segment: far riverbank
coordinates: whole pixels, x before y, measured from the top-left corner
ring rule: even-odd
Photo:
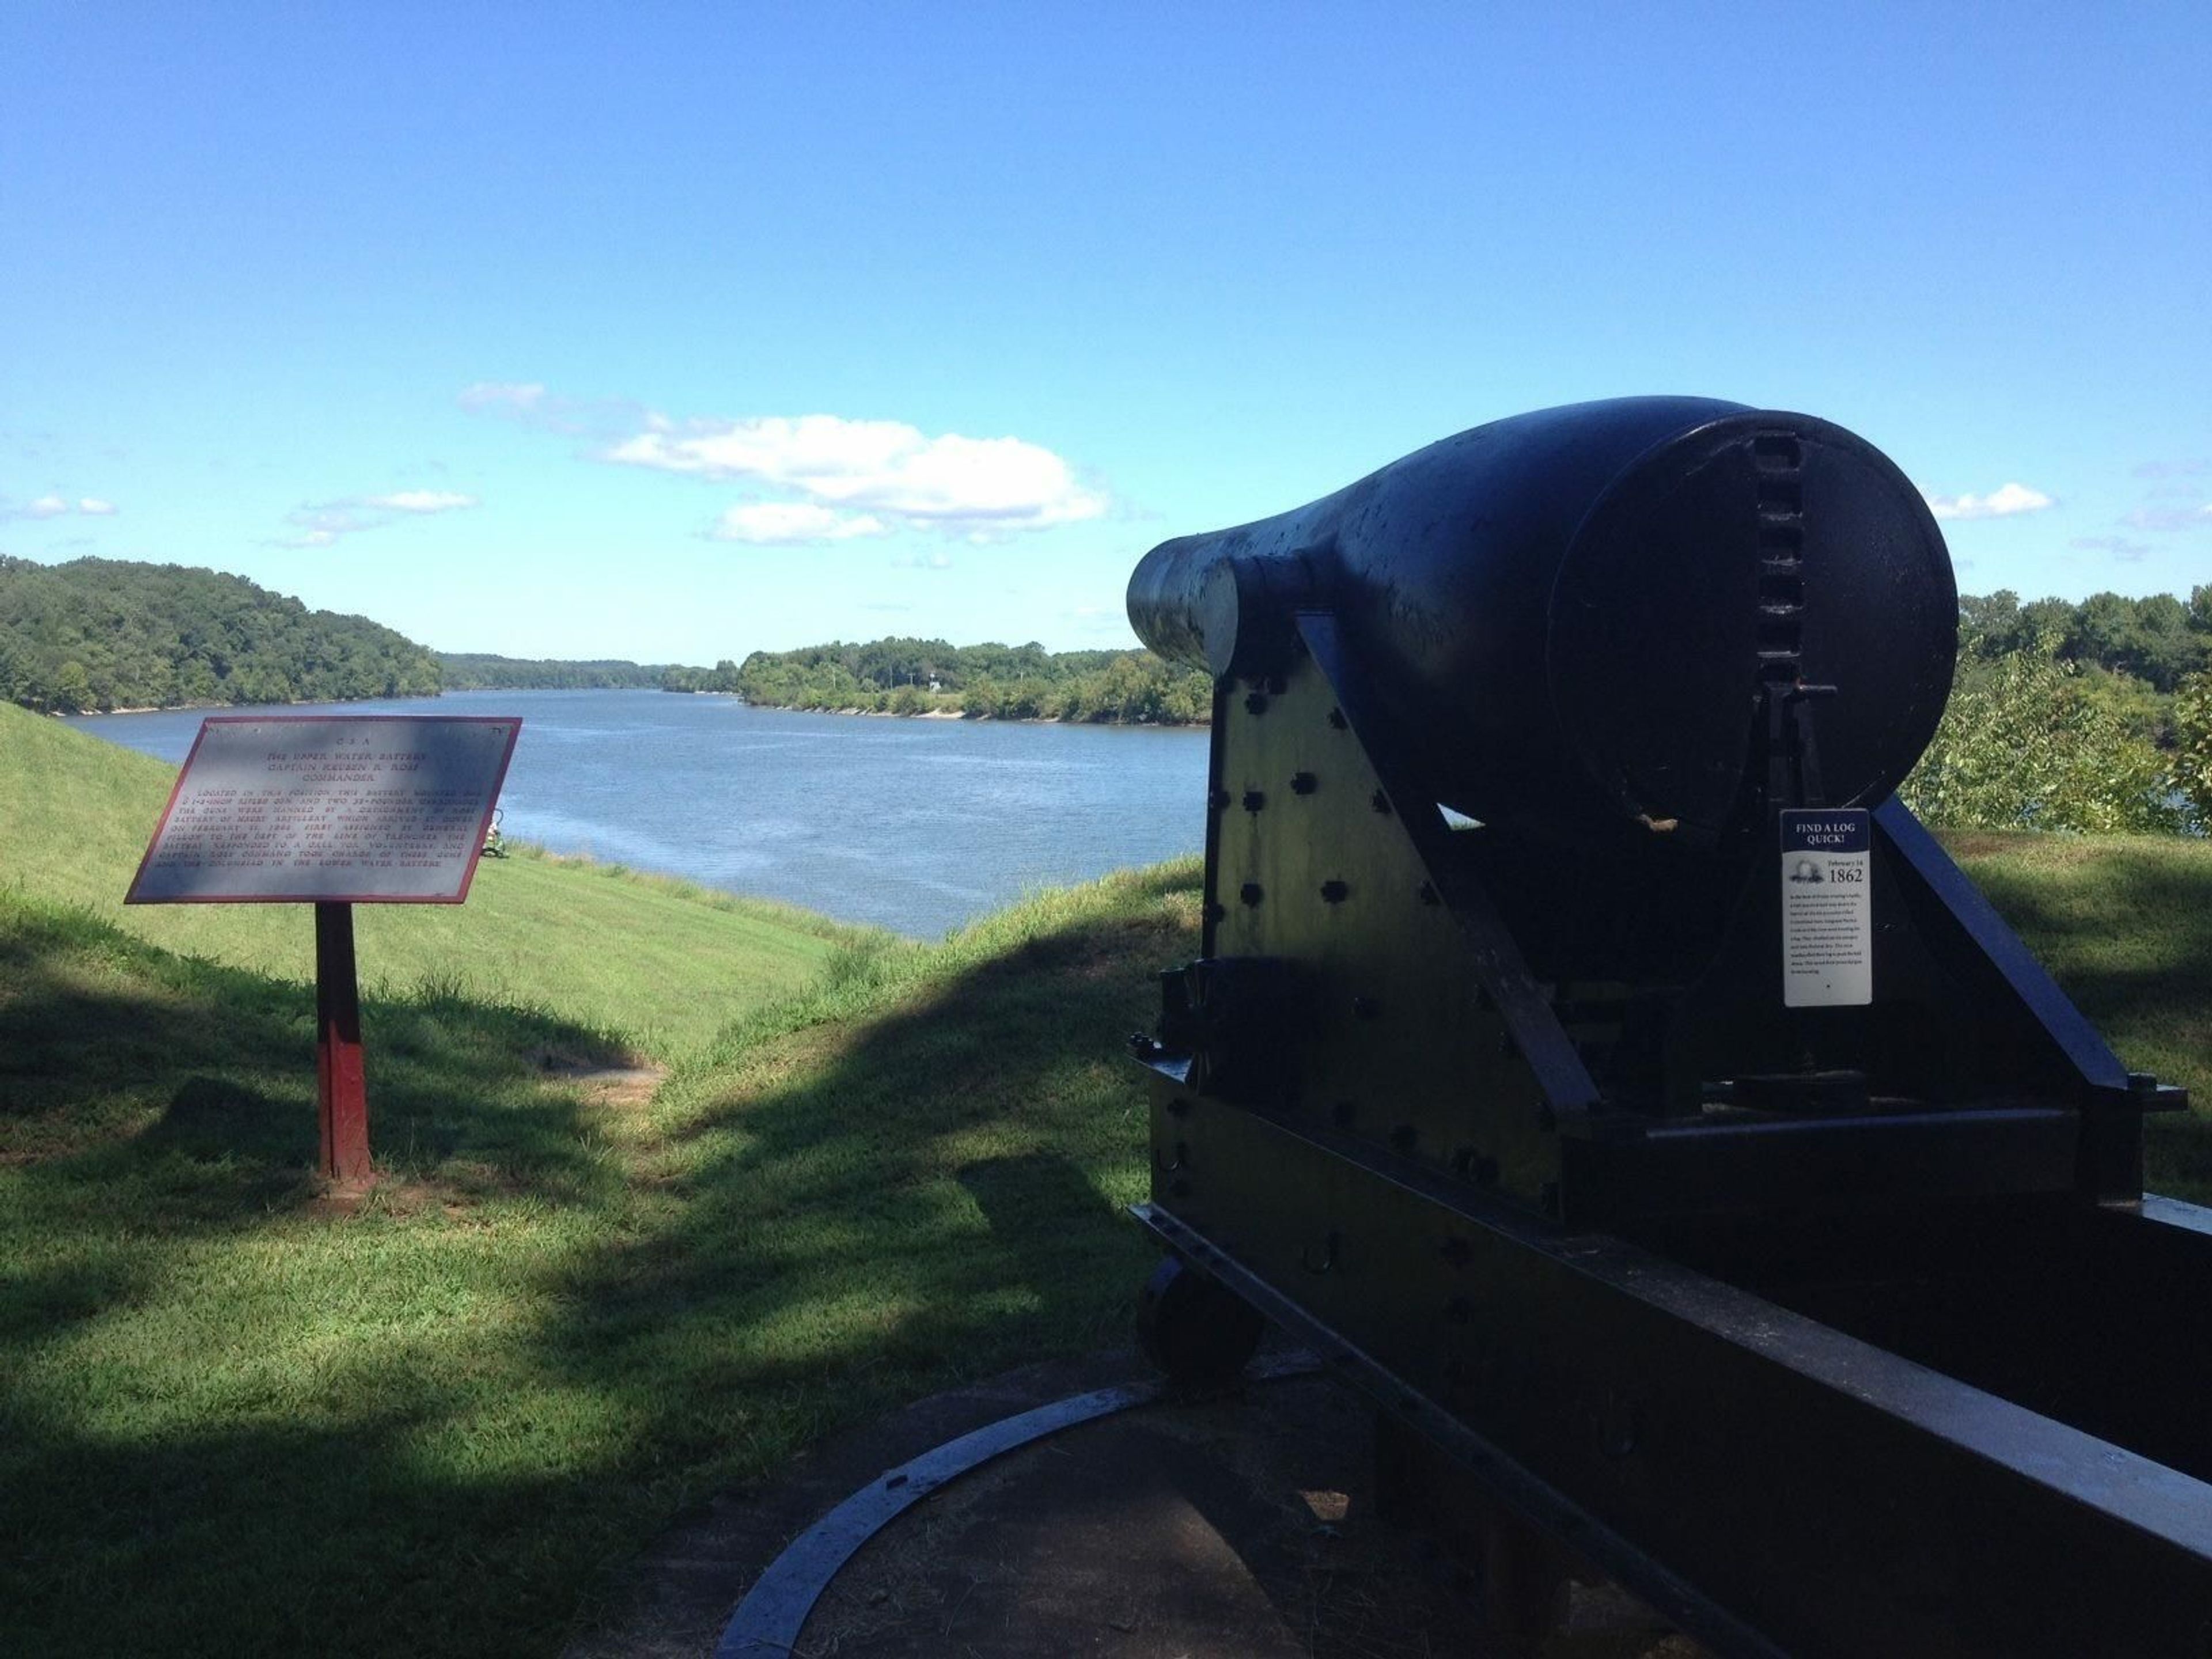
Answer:
[[[673,695],[732,698],[749,707],[788,712],[877,718],[1030,725],[1112,726],[1161,730],[1210,731],[1210,720],[1141,720],[1070,719],[1057,715],[1009,715],[988,713],[970,714],[956,703],[909,709],[878,708],[853,706],[832,708],[753,701],[737,692],[671,687],[661,688]]]

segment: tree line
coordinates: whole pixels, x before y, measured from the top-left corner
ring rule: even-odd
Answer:
[[[2137,599],[2102,592],[2077,603],[2051,597],[2023,604],[2012,590],[1960,599],[1961,658],[1989,661],[2021,653],[2045,656],[2137,680],[2160,695],[2172,695],[2184,679],[2212,667],[2212,585],[2197,585],[2186,602],[2166,592]]]
[[[671,665],[638,663],[624,659],[542,659],[514,658],[492,653],[437,653],[444,690],[495,690],[640,689],[662,687],[667,676],[677,672],[705,672],[702,670],[678,671]]]
[[[1036,641],[1012,647],[994,642],[958,647],[941,640],[889,638],[865,643],[835,642],[784,652],[754,651],[740,663],[725,659],[712,669],[672,670],[662,683],[667,690],[733,693],[753,703],[781,708],[906,714],[940,713],[981,718],[1153,724],[1200,724],[1210,718],[1212,682],[1202,671],[1178,667],[1145,650],[1048,652]]]
[[[2051,598],[2023,605],[2011,591],[1960,599],[1960,657],[1951,698],[1936,737],[1899,793],[1923,819],[1942,827],[2013,827],[2092,832],[2212,833],[2212,585],[2197,585],[2186,603],[2168,593],[2136,599],[2102,592],[2077,604]]]
[[[2168,593],[2136,599],[2106,592],[2077,603],[2053,598],[2023,603],[2013,591],[1961,598],[1959,659],[1952,698],[1934,741],[1899,793],[1924,820],[1940,827],[2206,834],[2212,830],[2212,585],[2197,586],[2185,602]],[[1137,723],[1202,724],[1210,716],[1212,683],[1204,672],[1172,665],[1147,651],[1048,653],[1040,644],[954,647],[941,640],[890,638],[863,644],[835,642],[667,672],[669,690],[731,692],[759,705],[808,709]]]
[[[357,616],[316,611],[241,578],[203,568],[88,558],[52,566],[0,555],[0,698],[43,712],[73,713],[119,708],[346,700],[435,694],[441,688],[441,672],[431,653],[393,630]]]

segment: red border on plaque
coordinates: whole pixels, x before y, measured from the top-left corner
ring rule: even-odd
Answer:
[[[236,714],[204,717],[182,765],[125,897],[125,903],[410,903],[459,904],[466,901],[523,721],[518,717],[428,714],[268,715]],[[219,725],[386,723],[398,720],[486,726],[505,725],[510,728],[497,762],[482,817],[469,850],[458,890],[451,895],[413,896],[343,894],[202,894],[143,899],[135,896],[179,799],[209,727]]]

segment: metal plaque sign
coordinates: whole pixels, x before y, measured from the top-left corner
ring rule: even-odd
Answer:
[[[1780,813],[1784,1000],[1786,1006],[1856,1006],[1872,1002],[1870,868],[1871,815],[1863,810],[1789,810]]]
[[[466,896],[521,722],[513,718],[376,716],[213,716],[204,723],[125,902],[460,902]]]

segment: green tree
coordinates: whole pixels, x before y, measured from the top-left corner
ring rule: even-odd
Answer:
[[[2129,729],[2125,719],[2089,692],[2080,668],[2047,651],[2022,651],[2003,657],[1986,672],[1960,678],[1934,740],[1899,794],[1925,822],[1942,827],[2016,827],[2095,832],[2175,830],[2182,827],[2183,815],[2173,803],[2173,769],[2153,743]]]
[[[2017,592],[2002,588],[1984,598],[1961,594],[1959,602],[1960,615],[1960,647],[1962,653],[1991,658],[2018,647],[2022,614]]]
[[[81,662],[72,659],[62,663],[56,677],[54,690],[54,700],[58,707],[64,712],[82,712],[94,707],[93,694],[87,670]]]
[[[2067,601],[2052,596],[2022,605],[2013,640],[2004,647],[2008,652],[2021,651],[2049,653],[2063,650],[2075,635],[2076,608]]]
[[[2206,641],[2189,629],[2190,611],[2172,594],[2158,594],[2138,599],[2108,592],[2094,594],[2078,607],[2066,641],[2065,655],[2142,679],[2163,694],[2172,691],[2179,680],[2206,664]]]
[[[2172,711],[2173,750],[2172,766],[2176,786],[2186,799],[2195,830],[2201,834],[2212,832],[2212,671],[2205,671],[2185,678],[2177,690]]]
[[[332,698],[434,693],[441,684],[437,664],[427,650],[365,618],[318,611],[235,576],[174,566],[89,559],[51,567],[0,558],[0,643],[14,665],[1,694],[29,706],[78,708],[244,702],[302,696]]]

